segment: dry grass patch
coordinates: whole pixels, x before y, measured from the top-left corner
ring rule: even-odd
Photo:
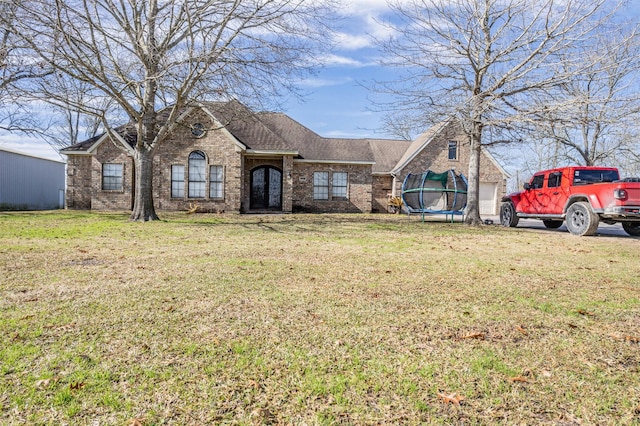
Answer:
[[[402,216],[337,215],[236,216],[164,214],[165,222],[129,223],[125,214],[50,213],[0,214],[0,422],[6,424],[318,424],[640,424],[640,268],[637,257],[640,241],[629,238],[577,238],[565,233],[489,227],[471,229],[459,224],[425,223]]]

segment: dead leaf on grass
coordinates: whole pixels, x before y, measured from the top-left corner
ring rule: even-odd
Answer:
[[[479,333],[471,333],[463,336],[459,339],[465,340],[463,339],[473,339],[484,340],[485,338],[485,334],[483,333],[477,332]]]
[[[589,312],[585,310],[581,309],[578,309],[576,312],[581,315],[593,317],[596,315],[592,312]]]
[[[627,335],[623,335],[615,333],[612,333],[608,335],[617,340],[623,340],[632,343],[640,343],[640,338],[638,337]]]
[[[438,392],[437,395],[442,401],[445,405],[447,405],[451,403],[453,405],[459,406],[461,401],[465,399],[464,396],[461,395],[456,392],[449,394],[442,393]]]
[[[75,383],[70,383],[69,388],[72,390],[79,390],[85,387],[85,383],[83,382],[79,382]]]
[[[251,418],[255,418],[264,424],[272,424],[275,419],[275,415],[267,408],[258,408],[251,413]]]
[[[48,386],[52,380],[52,378],[48,378],[50,379],[45,379],[39,380],[35,383],[35,387],[38,388],[44,388],[48,387]]]

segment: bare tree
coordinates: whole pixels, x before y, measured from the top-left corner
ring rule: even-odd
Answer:
[[[382,106],[395,114],[408,115],[425,124],[431,124],[454,116],[462,126],[467,136],[471,154],[468,175],[469,187],[466,224],[480,225],[479,200],[480,159],[482,146],[510,142],[502,137],[492,140],[486,131],[491,128],[508,130],[533,116],[530,103],[530,96],[571,78],[571,74],[560,73],[555,65],[563,52],[575,51],[576,46],[591,37],[601,21],[619,6],[617,0],[393,0],[391,7],[395,14],[392,27],[396,35],[380,43],[386,56],[383,63],[402,69],[404,73],[395,81],[378,83],[376,89],[394,95],[394,103]],[[574,61],[575,65],[567,68],[576,74],[581,69],[577,65],[583,59],[573,56],[564,59]]]
[[[16,89],[21,85],[30,85],[41,79],[55,77],[53,70],[41,61],[34,60],[33,56],[25,54],[28,46],[17,37],[11,24],[16,19],[19,8],[20,1],[0,2],[0,15],[4,18],[0,23],[0,130],[11,132],[21,132],[33,137],[42,139],[57,151],[62,148],[74,143],[83,135],[87,136],[93,131],[92,137],[97,130],[96,121],[79,112],[70,110],[65,107],[55,109],[53,114],[41,114],[43,104],[29,91],[25,92]],[[68,91],[69,96],[82,96],[82,91]],[[83,126],[88,132],[79,132]],[[61,115],[64,123],[58,122]],[[52,121],[49,117],[55,117]]]
[[[56,72],[56,78],[44,79],[31,88],[51,102],[99,117],[107,131],[112,130],[102,102],[86,102],[86,97],[68,97],[59,85],[60,79],[81,82],[93,88],[87,95],[94,99],[112,99],[136,126],[137,132],[134,157],[136,181],[134,206],[131,219],[144,221],[157,219],[152,196],[152,159],[156,150],[176,126],[180,112],[194,101],[239,98],[250,104],[265,102],[274,95],[293,90],[294,77],[313,68],[311,57],[327,45],[328,17],[336,11],[332,1],[277,0],[25,0],[18,8],[18,19],[2,22],[28,46],[34,57]],[[166,121],[158,121],[158,110],[169,107]]]
[[[50,99],[48,110],[50,119],[46,122],[40,121],[42,130],[38,131],[39,137],[45,141],[56,151],[77,143],[84,139],[94,137],[100,132],[104,132],[102,116],[107,117],[107,122],[114,122],[120,120],[127,120],[117,110],[114,99],[107,97],[95,97],[93,86],[84,82],[67,78],[68,77],[55,74],[45,80],[49,87],[55,87],[56,97]],[[33,101],[38,103],[38,96],[43,92],[51,92],[49,88],[42,90],[36,90],[36,95]],[[86,113],[87,109],[100,111],[100,116]],[[55,84],[51,84],[51,80],[55,80]],[[30,87],[36,87],[33,83]]]
[[[587,45],[577,48],[571,55],[579,55],[588,65],[576,73],[566,67],[576,65],[566,59],[559,63],[562,73],[575,75],[572,79],[552,88],[536,99],[538,120],[534,121],[532,137],[549,145],[549,160],[556,164],[565,162],[584,165],[615,165],[628,167],[640,162],[640,153],[638,139],[640,128],[640,52],[639,37],[632,27],[632,34],[625,34],[625,28],[618,28],[615,37],[606,38],[598,37],[593,45]]]
[[[26,103],[14,90],[16,85],[27,80],[46,76],[51,72],[43,68],[41,63],[23,55],[24,45],[14,31],[12,24],[17,18],[20,0],[4,1],[0,2],[0,43],[0,130],[11,131],[22,131],[33,134],[38,130],[37,121],[32,119],[32,115],[27,113]]]

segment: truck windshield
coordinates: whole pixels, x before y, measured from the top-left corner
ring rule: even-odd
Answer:
[[[574,170],[574,185],[583,185],[595,183],[609,182],[613,182],[619,179],[619,173],[615,170]]]

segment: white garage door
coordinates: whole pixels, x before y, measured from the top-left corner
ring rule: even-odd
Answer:
[[[497,184],[495,183],[480,182],[479,193],[479,209],[481,215],[493,215],[497,214],[496,209],[497,201],[496,203],[497,191]]]

